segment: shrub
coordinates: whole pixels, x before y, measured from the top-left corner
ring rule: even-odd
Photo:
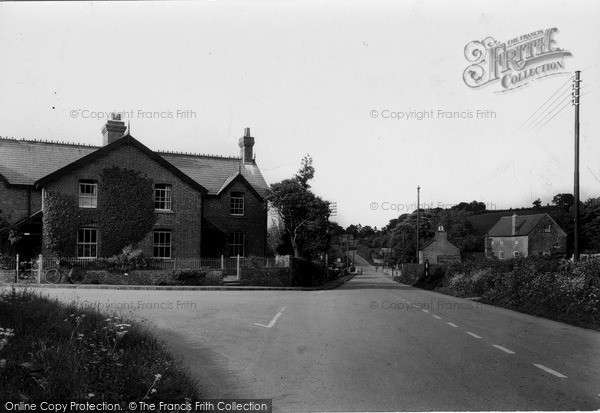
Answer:
[[[161,260],[147,257],[141,249],[135,249],[133,246],[129,245],[124,247],[121,253],[106,259],[101,259],[94,261],[90,261],[88,265],[97,269],[104,269],[112,273],[119,273],[128,272],[134,270],[143,270],[156,268],[156,264]]]
[[[287,268],[264,268],[260,269],[242,269],[241,280],[241,285],[254,286],[279,286],[284,287],[291,286],[290,270]]]
[[[302,258],[295,258],[290,261],[291,277],[291,286],[312,287],[321,286],[325,282],[326,272],[326,268],[323,266]]]
[[[174,281],[181,285],[203,285],[207,274],[205,271],[188,269],[183,269],[181,270],[175,270],[172,276]]]
[[[501,261],[493,260],[488,261],[459,263],[450,265],[442,284],[437,290],[441,292],[458,296],[480,296],[485,303],[503,306],[527,313],[537,315],[586,327],[600,328],[600,261],[583,261],[575,263],[569,261],[539,257],[529,257],[521,259]]]

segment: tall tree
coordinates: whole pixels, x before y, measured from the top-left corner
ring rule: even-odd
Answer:
[[[312,164],[313,161],[311,156],[308,154],[301,160],[301,167],[298,172],[294,177],[304,188],[309,189],[310,187],[308,181],[314,178],[315,169]]]
[[[552,202],[555,205],[564,207],[567,210],[572,206],[574,205],[574,197],[572,194],[566,193],[559,193],[553,197]]]
[[[302,161],[301,168],[294,177],[271,185],[268,198],[272,206],[278,213],[282,221],[285,230],[285,234],[291,245],[294,252],[294,256],[299,257],[311,258],[327,250],[330,241],[327,231],[329,227],[329,218],[330,214],[329,203],[316,195],[309,189],[308,181],[314,177],[314,170],[311,157],[307,155]]]

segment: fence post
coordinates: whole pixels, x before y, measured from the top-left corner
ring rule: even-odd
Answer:
[[[221,255],[221,269],[224,270],[224,257],[225,256]]]
[[[19,272],[19,254],[16,254],[16,269],[14,282],[16,283],[18,282]]]
[[[240,278],[240,256],[238,253],[237,258],[237,279],[239,282]]]
[[[39,254],[38,261],[38,271],[37,278],[38,284],[41,284],[41,275],[43,268],[42,269],[43,263],[43,258],[42,254]]]

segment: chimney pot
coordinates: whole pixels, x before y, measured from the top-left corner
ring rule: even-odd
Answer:
[[[511,226],[512,232],[513,237],[516,233],[516,226],[517,214],[513,212]]]
[[[242,158],[242,163],[247,164],[253,164],[253,147],[255,142],[254,138],[250,134],[250,128],[245,128],[244,135],[243,137],[239,139],[240,154],[241,160]]]
[[[110,118],[102,129],[103,139],[103,146],[106,146],[116,141],[122,137],[127,129],[119,114],[112,113]]]

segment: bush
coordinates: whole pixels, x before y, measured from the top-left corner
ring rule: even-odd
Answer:
[[[242,269],[241,278],[241,284],[248,286],[265,286],[284,287],[291,286],[290,270],[287,268],[255,268],[251,269]]]
[[[137,249],[130,245],[125,247],[119,255],[116,255],[106,259],[99,259],[94,261],[90,261],[88,265],[94,269],[102,270],[106,270],[112,273],[122,273],[134,270],[142,270],[155,269],[159,261],[158,259],[148,257],[144,255],[142,249]]]
[[[323,266],[302,258],[293,258],[290,263],[292,277],[291,282],[291,286],[310,287],[316,287],[324,284],[326,277],[326,268]]]
[[[478,296],[486,303],[503,306],[519,311],[585,327],[600,328],[600,261],[584,261],[573,263],[569,261],[538,257],[530,257],[521,259],[501,261],[493,260],[475,263],[471,262],[454,264],[450,266],[441,286],[436,289],[441,292],[457,296]]]
[[[207,273],[207,271],[202,270],[183,269],[179,270],[174,270],[172,277],[174,281],[177,285],[203,286],[216,285],[222,285],[222,278],[220,274],[216,272]]]

